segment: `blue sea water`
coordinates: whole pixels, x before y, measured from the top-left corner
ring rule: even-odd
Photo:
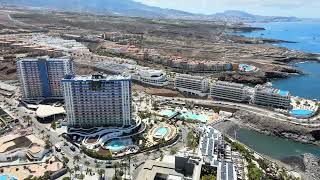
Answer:
[[[320,157],[320,149],[317,145],[306,144],[273,136],[270,136],[253,131],[247,129],[241,128],[240,128],[236,130],[237,140],[245,144],[253,149],[258,152],[279,160],[293,156],[299,156],[305,153],[310,153],[318,157]]]
[[[262,27],[267,30],[261,31],[257,31],[246,33],[241,34],[248,37],[255,37],[270,38],[283,40],[297,42],[295,43],[289,43],[273,44],[275,45],[285,47],[291,49],[314,53],[320,53],[320,22],[274,22],[270,23],[255,23],[251,26]]]
[[[299,50],[314,53],[320,53],[320,22],[279,22],[275,23],[255,24],[251,26],[264,27],[266,31],[258,31],[247,33],[241,33],[248,37],[258,37],[278,39],[297,42],[298,43],[287,43],[275,44],[276,46],[280,46],[295,50]],[[305,153],[311,153],[319,157],[320,157],[320,148],[318,146],[296,142],[273,136],[268,136],[257,132],[242,128],[237,130],[237,140],[247,145],[258,152],[279,160],[293,156],[299,156]],[[273,86],[280,89],[290,91],[290,93],[294,95],[311,99],[320,99],[320,63],[314,62],[307,62],[305,63],[298,63],[293,65],[297,67],[296,68],[301,70],[307,74],[305,75],[293,76],[287,79],[274,80]],[[292,112],[301,115],[305,115],[313,112],[311,112],[304,110],[296,110]]]
[[[275,45],[284,47],[295,50],[299,50],[312,53],[320,53],[320,22],[275,22],[271,23],[258,23],[252,24],[252,26],[261,27],[267,29],[263,31],[257,31],[246,33],[241,34],[248,37],[258,37],[278,39],[297,42],[298,43],[287,43],[273,44]],[[308,62],[304,63],[299,63],[294,65],[305,73],[306,75],[297,76],[293,76],[287,79],[283,79],[277,80],[273,82],[274,87],[284,90],[288,90],[295,96],[313,99],[320,99],[320,63],[312,62]]]
[[[310,62],[306,63],[303,63],[295,64],[297,68],[307,73],[306,75],[292,76],[286,79],[282,79],[274,81],[273,84],[274,87],[285,90],[289,90],[292,95],[311,99],[316,99],[320,100],[320,63],[314,62]]]

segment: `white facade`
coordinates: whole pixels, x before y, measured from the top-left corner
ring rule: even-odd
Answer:
[[[63,79],[62,81],[64,89],[66,112],[67,110],[67,117],[69,126],[76,127],[92,127],[115,126],[126,126],[131,125],[132,114],[131,113],[131,76],[117,76],[95,75],[85,77],[71,77]]]
[[[223,100],[233,101],[238,102],[242,102],[246,101],[248,96],[247,93],[247,87],[242,84],[226,82],[220,81],[216,81],[218,82],[213,83],[210,88],[210,95],[211,97]]]
[[[255,88],[253,100],[252,100],[254,104],[272,107],[277,108],[290,109],[291,107],[291,96],[289,92],[287,91],[281,91],[281,90],[266,86],[257,85]]]
[[[136,76],[135,75],[136,79],[137,80],[143,83],[159,87],[168,85],[168,81],[166,75],[166,73],[162,70],[147,69],[143,69],[139,71],[138,72]]]
[[[188,75],[186,74],[177,74],[175,78],[175,83],[174,81],[175,87],[176,89],[182,92],[189,93],[195,95],[202,96],[202,97],[207,95],[208,87],[208,79],[204,78],[206,77]]]
[[[22,98],[25,100],[33,100],[54,99],[62,99],[63,97],[61,82],[65,75],[74,74],[74,68],[73,61],[68,58],[54,59],[44,58],[34,59],[30,59],[24,58],[26,59],[19,59],[17,62],[17,66],[18,76],[20,80],[21,86]]]

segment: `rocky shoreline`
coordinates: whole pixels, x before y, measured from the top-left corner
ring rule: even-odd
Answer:
[[[312,129],[308,128],[280,122],[269,118],[259,117],[254,114],[249,113],[245,111],[237,111],[234,115],[233,119],[216,124],[214,127],[219,130],[233,137],[236,130],[240,128],[244,128],[256,131],[263,134],[275,136],[288,139],[311,144],[320,145],[318,138],[314,137],[314,132],[319,131]],[[301,179],[310,180],[318,180],[320,176],[320,159],[312,154],[307,153],[300,156],[290,156],[280,160],[276,160],[269,158],[273,161],[283,165],[290,171],[297,172],[301,175]]]
[[[304,154],[303,157],[303,161],[306,168],[305,167],[305,171],[306,179],[311,180],[318,180],[320,176],[320,159],[311,154]]]
[[[290,166],[292,171],[299,172],[300,176],[301,174],[301,179],[310,180],[318,180],[320,176],[320,159],[312,154],[308,153],[306,153],[300,156],[291,156],[281,160],[281,162],[282,162]]]
[[[234,118],[237,124],[242,127],[251,129],[264,134],[277,136],[279,137],[288,139],[300,142],[312,144],[316,145],[320,145],[320,140],[319,136],[320,130],[319,128],[312,128],[306,127],[299,125],[295,125],[291,123],[285,122],[280,121],[272,118],[263,117],[246,111],[239,110],[234,114]]]

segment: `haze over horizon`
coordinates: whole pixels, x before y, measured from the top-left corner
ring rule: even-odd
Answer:
[[[258,15],[269,16],[293,16],[303,18],[320,18],[320,0],[308,0],[306,3],[306,0],[267,0],[263,1],[259,0],[133,0],[144,4],[163,8],[167,8],[185,11],[195,13],[208,14],[212,14],[229,10],[239,10]]]

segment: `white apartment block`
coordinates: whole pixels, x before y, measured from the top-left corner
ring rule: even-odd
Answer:
[[[132,114],[131,113],[131,76],[110,76],[98,74],[100,75],[84,76],[73,76],[67,77],[61,81],[64,88],[65,104],[67,113],[68,125],[72,127],[82,127],[86,128],[93,127],[99,127],[112,126],[123,127],[131,125]]]
[[[202,96],[202,97],[207,95],[208,87],[208,79],[204,77],[198,76],[189,75],[185,74],[177,74],[175,78],[175,83],[174,81],[175,87],[176,89],[182,92],[188,93],[194,95]]]
[[[61,85],[61,81],[65,75],[70,75],[74,74],[74,68],[73,61],[68,58],[53,58],[55,59],[47,58],[26,58],[17,60],[17,67],[18,77],[20,81],[21,85],[22,99],[28,101],[36,101],[46,99],[63,99],[63,90]]]
[[[210,96],[217,99],[231,101],[239,102],[243,102],[248,100],[247,89],[250,88],[242,84],[228,82],[218,81],[214,83],[213,83],[210,88]]]
[[[284,91],[267,86],[257,85],[255,88],[253,100],[252,100],[254,104],[272,107],[277,108],[289,109],[291,107],[290,102],[291,104],[291,96],[289,92],[288,91]]]

